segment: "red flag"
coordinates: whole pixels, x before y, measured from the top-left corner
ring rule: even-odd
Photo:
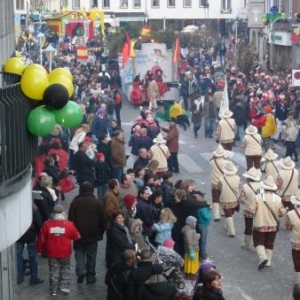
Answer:
[[[130,56],[131,42],[130,38],[126,32],[126,39],[124,45],[123,43],[122,52],[122,60],[123,66],[125,65],[127,61]]]
[[[299,44],[299,35],[295,34],[297,33],[292,32],[291,37],[292,38],[290,38],[292,43],[295,44]]]
[[[180,39],[181,38],[177,37],[175,42],[175,46],[173,56],[173,63],[178,63],[180,60],[181,48],[181,44]]]

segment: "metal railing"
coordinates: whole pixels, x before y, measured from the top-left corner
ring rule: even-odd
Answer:
[[[17,76],[2,74],[3,86],[0,90],[0,189],[6,188],[10,184],[8,183],[15,184],[17,178],[23,176],[24,172],[28,169],[36,154],[38,145],[37,138],[30,134],[27,129],[27,117],[34,104],[23,95],[19,84],[20,78]],[[2,194],[4,193],[0,191],[0,199]]]

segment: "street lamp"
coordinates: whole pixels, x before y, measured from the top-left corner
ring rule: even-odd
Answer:
[[[40,48],[39,46],[40,61],[40,65],[42,65],[42,59],[43,61],[42,52],[42,47],[44,39],[44,34],[42,32],[38,32],[40,33],[37,35],[37,37],[39,40],[39,44]]]
[[[49,61],[49,69],[51,73],[52,70],[52,62],[53,56],[56,52],[56,50],[50,43],[47,48],[43,50],[43,51],[46,55]]]

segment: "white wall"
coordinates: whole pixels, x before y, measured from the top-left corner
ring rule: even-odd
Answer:
[[[8,247],[17,241],[29,227],[32,221],[32,200],[31,181],[28,175],[28,182],[21,190],[15,191],[15,193],[7,197],[0,199],[0,252]]]

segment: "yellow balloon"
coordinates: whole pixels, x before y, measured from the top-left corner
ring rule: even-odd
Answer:
[[[48,75],[49,82],[50,86],[52,84],[60,84],[64,86],[65,86],[68,91],[69,98],[70,97],[72,96],[74,92],[74,88],[73,83],[70,79],[65,76],[60,75],[60,76],[51,77]]]
[[[24,72],[24,74],[29,71],[33,70],[37,70],[42,72],[46,77],[48,74],[46,70],[42,65],[38,64],[29,64],[31,65],[27,66]]]
[[[69,80],[73,81],[73,77],[70,71],[64,68],[57,68],[55,69],[51,72],[50,72],[48,76],[49,80],[57,76],[64,76],[68,78]]]
[[[29,98],[35,100],[39,100],[37,101],[43,100],[43,96],[46,89],[49,85],[49,82],[47,77],[42,71],[35,69],[31,69],[33,70],[29,70],[24,73],[21,79],[21,89],[24,94]]]
[[[4,71],[5,73],[9,73],[13,74],[22,75],[24,70],[26,67],[26,66],[22,59],[15,57],[10,57],[6,62],[4,66]]]

